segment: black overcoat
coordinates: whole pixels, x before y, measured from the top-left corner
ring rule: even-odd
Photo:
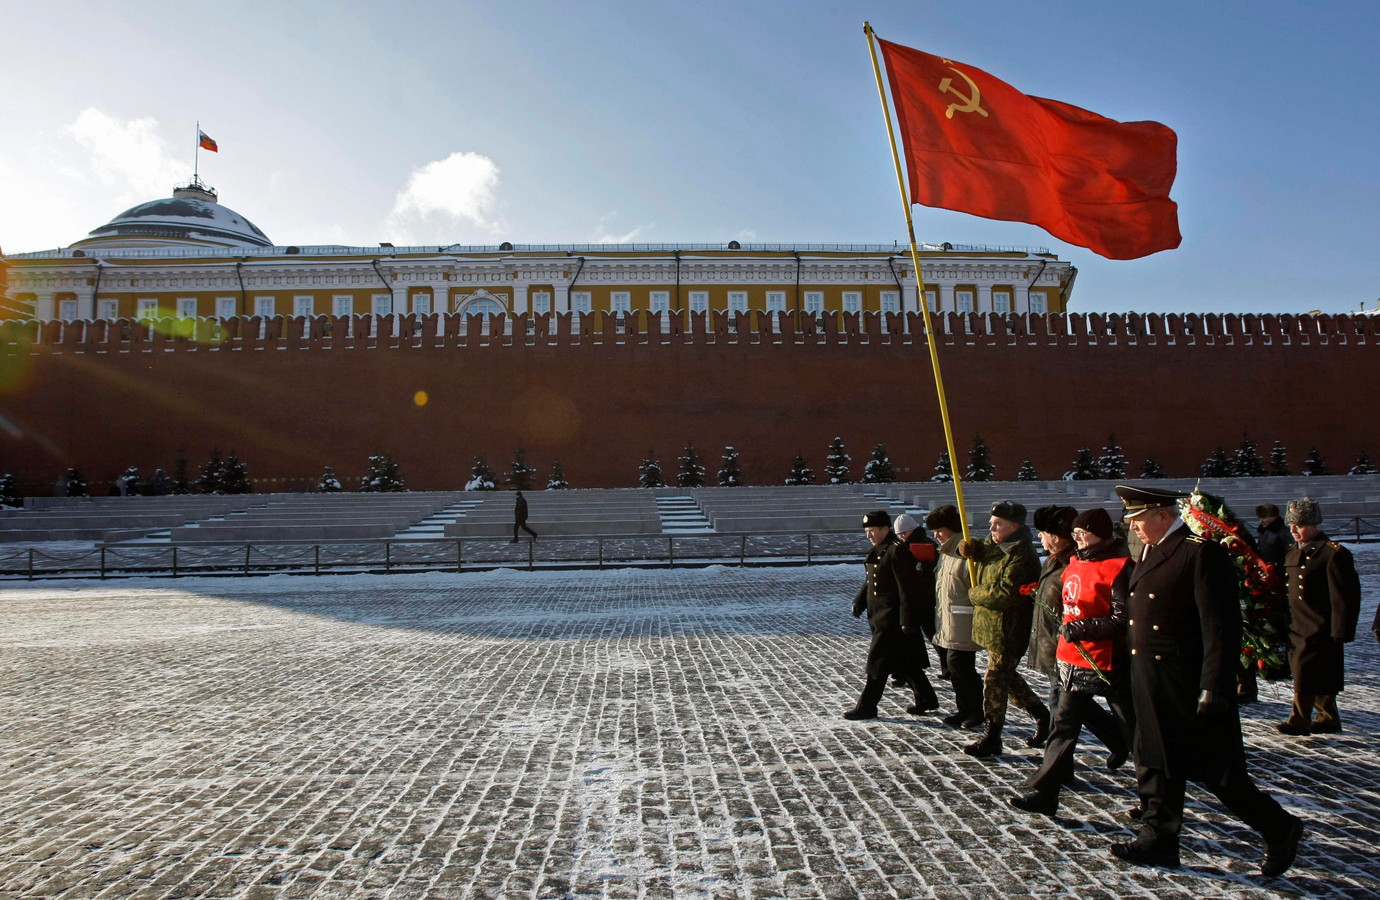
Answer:
[[[1291,663],[1296,691],[1309,695],[1331,695],[1343,691],[1344,661],[1343,644],[1354,639],[1360,611],[1360,583],[1350,551],[1320,533],[1313,539],[1290,550],[1285,559],[1291,618]]]
[[[1258,552],[1264,561],[1276,566],[1283,566],[1287,555],[1294,545],[1291,534],[1281,518],[1275,518],[1269,525],[1256,527],[1256,543]]]
[[[1132,697],[1137,720],[1134,754],[1138,767],[1164,770],[1169,777],[1210,783],[1219,782],[1232,766],[1245,763],[1239,716],[1234,702],[1241,635],[1237,574],[1225,550],[1180,525],[1149,550],[1130,577],[1127,640],[1131,655]],[[1232,700],[1226,712],[1204,718],[1196,714],[1201,690]]]
[[[865,561],[865,582],[854,598],[853,612],[856,617],[866,610],[872,635],[866,665],[867,675],[872,678],[882,678],[892,674],[904,674],[914,668],[928,668],[928,658],[922,630],[925,603],[925,595],[909,548],[893,533],[871,549]],[[913,628],[914,637],[906,637],[902,628]],[[929,609],[933,617],[933,595],[931,591]]]
[[[517,497],[515,504],[515,510],[514,515],[515,523],[519,525],[525,524],[528,518],[528,505],[525,497]]]

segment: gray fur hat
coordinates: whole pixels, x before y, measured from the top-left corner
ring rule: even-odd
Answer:
[[[1320,504],[1309,496],[1289,501],[1286,516],[1286,525],[1315,526],[1322,524],[1323,519]]]

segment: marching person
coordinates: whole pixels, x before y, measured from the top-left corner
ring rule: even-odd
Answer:
[[[1236,663],[1242,639],[1237,574],[1224,548],[1191,533],[1177,512],[1178,492],[1121,485],[1115,488],[1125,507],[1125,517],[1146,547],[1131,575],[1127,635],[1131,656],[1132,697],[1136,724],[1134,752],[1142,812],[1137,839],[1111,846],[1113,856],[1137,864],[1177,867],[1184,795],[1187,780],[1201,782],[1236,816],[1263,836],[1266,845],[1261,874],[1275,877],[1293,865],[1303,833],[1303,822],[1257,788],[1247,772],[1239,715],[1234,699]]]
[[[1009,802],[1020,810],[1053,816],[1057,810],[1060,786],[1072,779],[1074,749],[1079,735],[1092,710],[1102,711],[1095,696],[1106,695],[1118,726],[1107,745],[1112,754],[1107,767],[1112,770],[1125,761],[1132,736],[1128,669],[1129,657],[1125,650],[1126,604],[1133,565],[1124,540],[1114,537],[1112,520],[1100,506],[1083,512],[1073,520],[1072,535],[1079,549],[1062,572],[1062,623],[1059,629],[1056,654],[1060,688],[1051,731],[1040,768],[1024,783],[1023,792]]]
[[[1344,644],[1354,640],[1360,612],[1360,583],[1350,551],[1330,539],[1322,529],[1322,515],[1319,503],[1308,497],[1288,502],[1286,519],[1295,544],[1286,556],[1285,567],[1291,618],[1291,666],[1294,678],[1293,708],[1287,720],[1275,726],[1282,734],[1292,735],[1335,733],[1343,730],[1335,697],[1344,687]]]
[[[514,517],[513,537],[511,542],[518,543],[518,533],[519,529],[527,532],[535,540],[539,535],[527,525],[528,513],[528,504],[521,491],[516,491],[516,497]]]
[[[1035,602],[1031,637],[1026,665],[1046,676],[1050,684],[1048,706],[1052,711],[1058,708],[1059,681],[1056,654],[1059,627],[1062,623],[1062,587],[1064,570],[1077,548],[1072,536],[1072,525],[1078,510],[1068,506],[1051,505],[1035,509],[1033,520],[1040,542],[1047,555],[1041,568],[1033,595]]]
[[[914,704],[906,711],[919,714],[939,709],[938,699],[924,671],[928,666],[922,623],[924,593],[914,559],[904,543],[892,532],[890,515],[884,509],[864,515],[863,522],[868,539],[873,545],[865,561],[865,581],[854,599],[852,613],[856,618],[867,612],[872,635],[866,663],[867,680],[855,707],[842,715],[846,720],[876,719],[889,674],[896,674],[906,679],[913,691]]]
[[[983,681],[975,667],[976,652],[981,648],[972,639],[973,608],[969,599],[970,584],[967,563],[958,555],[957,548],[961,538],[962,524],[956,506],[944,504],[928,513],[924,522],[940,545],[936,573],[936,625],[935,644],[947,651],[956,711],[942,720],[946,726],[957,728],[974,728],[984,723],[982,708]]]
[[[1258,520],[1255,536],[1257,551],[1263,561],[1275,569],[1277,574],[1282,578],[1285,558],[1293,545],[1293,541],[1276,505],[1271,503],[1257,505],[1255,512]],[[1258,701],[1258,689],[1256,667],[1245,662],[1239,662],[1237,674],[1238,681],[1237,696],[1238,705]]]
[[[1026,507],[1013,501],[999,501],[991,507],[988,538],[959,542],[959,555],[974,561],[977,575],[969,596],[974,607],[973,638],[988,651],[988,665],[985,676],[983,709],[987,729],[978,741],[964,748],[964,752],[977,757],[997,756],[1003,749],[1001,738],[1009,698],[1035,718],[1037,726],[1033,740],[1042,744],[1049,733],[1050,713],[1016,669],[1028,646],[1032,625],[1033,599],[1022,589],[1037,580],[1041,568],[1025,523]]]
[[[938,558],[938,548],[917,519],[908,513],[897,516],[893,524],[893,531],[912,556],[921,592],[921,598],[918,612],[922,634],[919,639],[922,644],[933,641],[936,631],[935,577]],[[935,644],[935,650],[941,661],[941,677],[947,677],[946,650]],[[923,646],[921,650],[927,653],[928,648]],[[907,640],[916,640],[913,636]]]

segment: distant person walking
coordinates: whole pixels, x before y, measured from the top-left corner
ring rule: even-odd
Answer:
[[[1289,718],[1276,726],[1281,733],[1290,735],[1336,733],[1342,730],[1336,699],[1344,684],[1344,644],[1354,639],[1360,611],[1360,583],[1351,552],[1329,538],[1322,528],[1322,511],[1316,500],[1307,497],[1288,502],[1287,521],[1296,544],[1287,554],[1285,565],[1291,618],[1291,666],[1294,677],[1294,704]]]
[[[516,496],[513,534],[512,543],[518,542],[518,535],[519,529],[526,531],[535,540],[538,536],[536,532],[527,526],[528,512],[528,504],[521,491],[517,491]]]

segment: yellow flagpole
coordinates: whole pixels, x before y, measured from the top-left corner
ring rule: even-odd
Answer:
[[[917,297],[922,313],[950,465],[962,530],[962,536],[965,541],[970,540],[970,535],[956,453],[936,345],[929,312],[909,201],[906,194],[904,177],[875,45],[872,39],[874,34],[869,22],[865,21],[864,27],[885,120],[907,227],[912,261],[917,283]],[[968,560],[970,583],[975,583],[976,577],[974,563]]]

